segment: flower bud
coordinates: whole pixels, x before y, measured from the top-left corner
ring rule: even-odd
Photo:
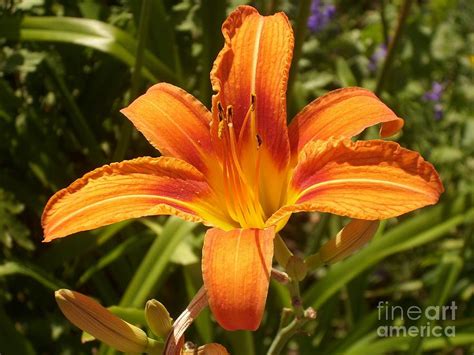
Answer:
[[[319,255],[322,261],[327,264],[331,264],[344,259],[363,246],[373,237],[377,230],[379,225],[379,221],[371,221],[354,219],[339,232],[335,237],[331,239],[322,246],[319,251]]]
[[[79,328],[108,345],[122,352],[128,352],[141,353],[146,351],[148,346],[148,338],[144,331],[137,327],[124,321],[113,314],[94,300],[77,292],[65,289],[61,289],[55,292],[55,297],[60,309],[69,321]]]
[[[172,319],[169,314],[169,313],[163,304],[153,298],[146,303],[145,311],[145,315],[147,323],[151,330],[154,334],[165,339],[172,328]]]
[[[197,351],[197,355],[229,355],[225,347],[217,343],[211,343],[199,347]]]

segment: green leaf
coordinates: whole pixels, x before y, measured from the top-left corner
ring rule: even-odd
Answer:
[[[187,295],[189,300],[193,298],[203,284],[201,272],[201,268],[200,263],[196,263],[191,265],[187,265],[183,267],[183,272]],[[199,316],[194,323],[203,343],[212,343],[214,339],[213,329],[213,325],[211,322],[210,310],[208,306],[202,310]]]
[[[161,230],[161,235],[155,239],[148,252],[131,280],[127,289],[120,302],[120,306],[143,307],[145,303],[150,297],[158,282],[165,272],[176,249],[183,240],[195,228],[196,224],[183,221],[175,217],[170,217],[162,230],[158,224],[148,221],[144,222],[149,228],[156,231]]]
[[[431,290],[429,300],[426,306],[436,306],[440,307],[445,304],[452,291],[462,269],[463,263],[461,258],[456,255],[445,254],[437,269],[437,279],[439,280]],[[424,341],[424,337],[413,337],[409,343],[409,348],[407,352],[408,355],[416,355],[421,353],[422,346]],[[422,318],[417,322],[417,326],[419,329],[432,323],[438,323],[427,319],[426,316],[426,312],[424,312]],[[446,319],[438,319],[442,321]]]
[[[49,42],[59,42],[79,45],[95,49],[108,54],[123,62],[130,67],[134,66],[136,49],[137,43],[129,34],[122,30],[111,25],[97,20],[66,17],[32,17],[26,16],[22,18],[4,18],[0,19],[0,36],[10,40]],[[146,51],[144,60],[143,73],[144,77],[153,82],[158,81],[158,78],[164,81],[177,82],[173,72],[150,52]]]
[[[434,34],[433,39],[431,43],[431,51],[434,58],[440,60],[445,60],[457,56],[458,52],[464,47],[464,41],[456,31],[454,25],[447,23],[442,23],[436,30]]]
[[[344,354],[349,355],[371,354],[372,355],[383,355],[396,352],[406,354],[411,338],[402,336],[398,337],[386,338],[379,340],[376,333],[371,333],[371,334],[361,339],[350,348],[345,351]],[[464,346],[474,344],[474,334],[471,332],[459,332],[455,336],[447,338],[443,337],[435,338],[428,338],[423,342],[422,350],[426,352],[437,350],[443,350],[443,352],[448,353],[447,351],[457,346]]]
[[[256,354],[253,336],[253,333],[249,331],[235,331],[231,332],[226,332],[226,336],[229,340],[232,346],[232,355],[254,355]]]
[[[357,86],[357,81],[354,76],[347,62],[344,58],[340,57],[339,56],[336,60],[336,70],[337,76],[343,87],[353,86]]]
[[[194,245],[194,236],[190,234],[189,236],[184,239],[182,243],[178,245],[171,258],[171,261],[176,264],[185,266],[197,263],[201,260],[200,259],[195,250]]]
[[[474,217],[474,209],[470,209],[464,213],[460,213],[446,220],[446,207],[452,213],[457,210],[456,206],[444,206],[440,205],[431,209],[416,217],[401,224],[387,233],[382,237],[376,239],[365,248],[353,256],[338,264],[330,268],[326,276],[307,291],[304,296],[305,304],[313,306],[316,310],[326,301],[337,292],[348,282],[368,268],[377,263],[387,256],[422,245],[439,238],[446,234],[453,228],[468,221]],[[426,226],[431,226],[435,223],[440,223],[433,227],[425,229]]]
[[[103,256],[93,265],[86,270],[78,280],[78,286],[83,284],[89,280],[95,273],[105,268],[115,262],[123,258],[128,254],[134,251],[145,244],[152,242],[149,236],[140,235],[138,236],[129,238],[112,249]]]
[[[106,308],[112,313],[128,322],[132,324],[139,325],[146,325],[146,321],[144,311],[143,309],[115,306],[111,306]]]
[[[4,310],[0,306],[0,354],[17,354],[32,355],[36,354],[36,353],[32,345],[28,339],[16,329],[14,322],[5,314]]]
[[[132,220],[125,220],[127,221],[120,222],[89,232],[84,232],[70,238],[61,239],[45,247],[45,251],[38,260],[39,264],[48,269],[54,269],[60,267],[65,262],[83,255],[99,248],[133,222]]]
[[[69,288],[66,284],[61,281],[57,280],[46,272],[35,265],[24,262],[9,261],[0,265],[0,278],[6,276],[19,275],[17,274],[24,275],[30,277],[34,279],[44,286],[54,291],[63,288]]]

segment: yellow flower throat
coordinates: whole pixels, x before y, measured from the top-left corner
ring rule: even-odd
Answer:
[[[233,108],[229,104],[225,111],[220,102],[218,102],[218,116],[219,120],[218,133],[218,137],[222,144],[223,158],[223,164],[222,168],[224,187],[225,201],[228,212],[231,218],[235,221],[243,228],[264,228],[265,214],[260,201],[260,165],[261,155],[260,148],[262,144],[262,140],[258,133],[255,108],[256,96],[252,94],[251,99],[251,104],[242,124],[238,137],[233,122]]]

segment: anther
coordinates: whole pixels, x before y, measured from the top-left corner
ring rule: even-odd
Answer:
[[[233,109],[232,105],[228,105],[230,106],[227,106],[227,111],[226,116],[228,121],[231,122],[232,122],[233,116]]]
[[[256,100],[256,96],[255,94],[251,94],[251,109],[254,110],[255,110]]]
[[[222,139],[224,130],[225,124],[223,120],[221,120],[219,121],[218,130],[218,138],[221,139]]]
[[[259,149],[263,143],[263,141],[259,134],[256,135],[257,145],[257,149]]]
[[[220,101],[219,100],[217,104],[218,112],[218,116],[219,122],[223,120],[224,118],[224,110]]]

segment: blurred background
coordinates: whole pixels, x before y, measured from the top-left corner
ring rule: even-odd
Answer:
[[[266,14],[285,10],[295,29],[296,46],[289,93],[289,119],[306,104],[331,89],[357,85],[373,90],[406,122],[402,133],[393,138],[405,147],[418,151],[439,170],[446,190],[437,206],[383,222],[374,240],[360,252],[338,264],[314,270],[303,283],[304,304],[318,310],[318,320],[290,343],[291,354],[390,354],[394,353],[473,354],[474,346],[474,2],[468,0],[292,1],[152,0],[130,1],[84,0],[2,0],[0,7],[0,354],[113,354],[112,350],[94,341],[81,344],[81,332],[66,320],[55,303],[53,290],[66,287],[92,296],[132,323],[143,324],[143,304],[152,297],[162,301],[175,319],[202,284],[199,263],[204,227],[162,217],[128,221],[47,244],[42,244],[41,214],[48,197],[90,170],[107,163],[140,156],[158,154],[118,111],[158,80],[170,82],[184,88],[209,106],[212,93],[208,73],[223,41],[219,28],[229,12],[239,4],[251,4]],[[216,341],[224,344],[232,354],[264,354],[278,327],[281,309],[291,303],[285,287],[272,281],[263,323],[257,332],[224,332],[206,310],[187,334],[187,339],[200,344]],[[456,327],[456,337],[378,337],[377,328],[387,323],[408,325],[406,319],[381,320],[377,313],[377,304],[385,301],[392,305],[423,307],[457,303],[456,319],[439,323]],[[295,215],[281,234],[293,251],[301,257],[313,253],[348,221],[340,217],[317,213]],[[375,129],[363,133],[362,139],[378,137]]]

